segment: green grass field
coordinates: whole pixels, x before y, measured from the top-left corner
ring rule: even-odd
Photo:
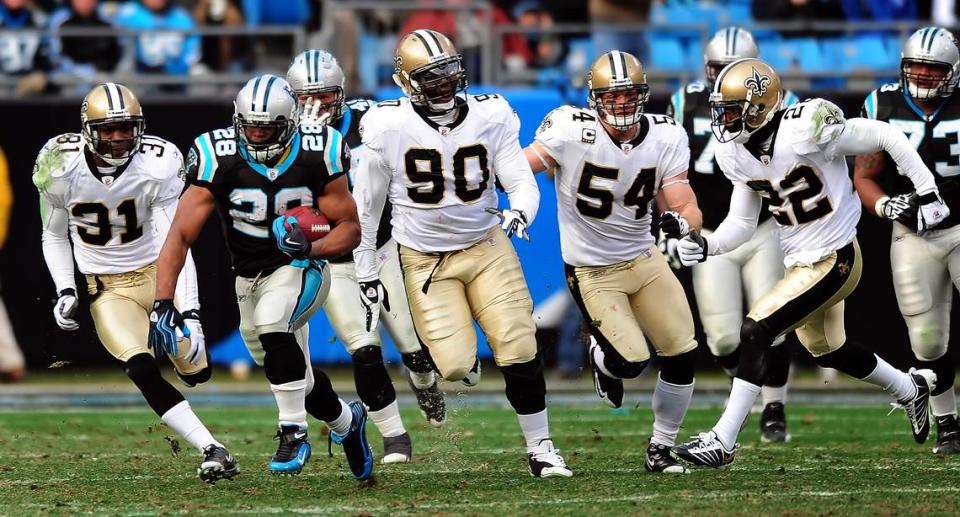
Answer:
[[[242,472],[237,479],[209,487],[194,476],[199,457],[183,443],[171,444],[172,433],[148,410],[110,410],[0,412],[0,515],[47,514],[262,514],[294,513],[352,515],[444,514],[467,515],[699,514],[888,515],[907,513],[952,514],[960,509],[960,458],[938,458],[930,453],[931,444],[914,445],[903,414],[887,416],[884,407],[790,407],[792,444],[775,446],[759,444],[754,414],[741,438],[743,445],[735,464],[721,471],[698,470],[683,476],[650,475],[643,470],[643,456],[653,417],[648,409],[617,415],[599,407],[551,409],[553,436],[576,475],[571,479],[534,480],[526,471],[525,456],[515,416],[506,408],[458,406],[456,400],[446,428],[433,430],[413,410],[403,414],[414,441],[415,463],[377,467],[375,483],[360,485],[350,477],[336,445],[334,459],[326,456],[326,439],[318,425],[313,428],[314,457],[299,477],[272,477],[265,466],[276,445],[271,440],[275,412],[266,408],[197,409],[200,415],[239,458]],[[720,412],[715,407],[690,410],[681,438],[710,426]],[[378,454],[381,440],[372,426],[367,432]]]

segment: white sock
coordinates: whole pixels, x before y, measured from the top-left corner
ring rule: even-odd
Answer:
[[[784,385],[779,387],[767,386],[763,386],[761,390],[761,398],[763,406],[774,402],[778,402],[785,404],[786,402],[787,388],[785,383]]]
[[[658,379],[652,399],[652,406],[654,414],[653,435],[650,442],[673,447],[675,444],[677,435],[692,398],[694,383],[686,385],[679,385],[666,382],[658,374]]]
[[[222,446],[221,442],[216,441],[210,432],[193,412],[188,402],[185,400],[177,404],[162,415],[161,420],[179,434],[189,443],[202,452],[207,446],[213,444],[218,446]]]
[[[757,396],[761,392],[761,387],[738,378],[734,378],[728,402],[720,419],[713,429],[720,441],[727,450],[731,450],[736,443],[737,437],[754,403]]]
[[[529,451],[538,446],[542,440],[550,439],[548,418],[546,408],[542,411],[537,413],[525,415],[517,415],[519,423]]]
[[[940,395],[931,396],[930,401],[930,405],[934,416],[957,415],[957,403],[954,389],[952,387]]]
[[[898,400],[910,399],[916,395],[916,387],[910,375],[895,368],[878,356],[875,356],[877,360],[877,365],[873,371],[862,380],[880,387]]]
[[[436,381],[435,373],[432,370],[424,373],[418,373],[411,370],[409,373],[412,384],[418,389],[426,389],[433,385]]]
[[[394,400],[393,402],[382,409],[377,411],[368,411],[369,417],[374,422],[380,433],[385,438],[399,436],[406,433],[399,411],[398,401]]]
[[[605,356],[603,352],[601,347],[598,346],[593,348],[593,355],[594,361],[600,371],[606,376],[612,378],[617,379],[620,378],[610,373],[607,369],[604,362]],[[591,335],[591,339],[594,339]]]
[[[307,383],[306,379],[303,379],[278,385],[271,384],[270,387],[275,397],[279,413],[279,421],[299,425],[301,429],[307,429],[306,411],[305,406],[306,387]]]
[[[340,398],[341,410],[341,414],[334,420],[325,422],[328,426],[330,430],[338,435],[344,435],[349,432],[353,417],[350,407]]]

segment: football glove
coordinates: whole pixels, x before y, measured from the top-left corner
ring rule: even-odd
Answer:
[[[697,232],[693,231],[678,241],[677,246],[677,254],[682,265],[689,267],[706,260],[708,255],[706,240]]]
[[[938,191],[934,190],[925,194],[918,196],[916,201],[919,205],[917,231],[920,233],[933,229],[950,215],[950,208],[945,204]]]
[[[366,331],[371,332],[376,329],[378,324],[381,306],[388,312],[390,311],[390,305],[387,291],[379,279],[377,278],[371,280],[358,282],[360,289],[360,295],[361,301],[366,310]]]
[[[875,210],[878,216],[899,222],[903,224],[909,225],[911,221],[916,215],[917,209],[917,205],[915,201],[915,194],[902,194],[892,197],[884,196],[875,204]]]
[[[330,113],[326,112],[322,114],[318,113],[323,104],[311,97],[306,100],[304,104],[299,123],[301,125],[326,125],[329,121]]]
[[[513,209],[499,210],[495,208],[486,208],[487,212],[498,217],[501,222],[501,228],[505,231],[507,236],[511,237],[515,235],[519,238],[529,241],[530,239],[529,234],[526,229],[528,224],[526,216],[522,211]]]
[[[188,310],[183,313],[183,320],[186,330],[183,332],[185,337],[189,337],[190,343],[190,347],[187,352],[186,358],[189,363],[197,366],[206,355],[205,346],[205,339],[200,320],[200,315],[198,310]]]
[[[151,327],[150,332],[150,343],[156,358],[165,354],[176,356],[178,352],[179,331],[181,336],[191,337],[190,330],[184,323],[184,318],[175,307],[172,299],[155,300],[153,310],[150,316]]]
[[[660,230],[665,234],[667,238],[679,239],[687,235],[690,231],[690,227],[688,223],[678,212],[672,211],[666,211],[660,215],[659,226]]]
[[[675,270],[679,270],[682,266],[677,251],[677,247],[679,239],[666,237],[662,229],[659,233],[657,245],[660,251],[667,260],[670,267]]]
[[[61,290],[53,311],[55,319],[58,325],[62,330],[71,331],[78,330],[79,326],[73,317],[78,307],[78,300],[75,289],[71,288]]]
[[[294,259],[299,260],[309,258],[309,254],[311,249],[311,244],[308,240],[294,217],[280,216],[274,220],[272,227],[274,235],[277,245],[280,250]],[[284,222],[290,225],[290,229],[288,231]]]

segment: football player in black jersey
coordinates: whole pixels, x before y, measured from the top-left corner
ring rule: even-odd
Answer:
[[[732,377],[736,372],[740,357],[740,325],[745,315],[743,295],[749,309],[760,296],[771,290],[784,273],[783,256],[770,213],[764,209],[755,235],[747,244],[730,253],[716,256],[692,268],[692,278],[700,319],[705,331],[708,346],[725,372]],[[742,28],[728,27],[718,31],[704,49],[705,81],[690,82],[673,94],[667,113],[683,125],[690,138],[691,160],[688,177],[697,197],[703,216],[704,231],[709,234],[727,216],[733,186],[718,167],[714,158],[715,147],[718,143],[712,132],[709,99],[717,75],[727,65],[738,59],[759,57],[759,50],[752,35]],[[760,423],[762,440],[766,442],[783,442],[789,440],[785,415],[786,385],[789,373],[789,356],[783,347],[776,347],[767,354],[767,374],[761,394],[764,407]],[[798,99],[791,91],[784,91],[783,108],[796,103]],[[661,238],[661,249],[672,252],[675,241]],[[781,336],[776,344],[784,342]]]
[[[948,354],[950,315],[954,284],[960,285],[960,202],[960,194],[952,177],[960,173],[960,146],[957,141],[960,130],[960,105],[956,102],[954,93],[960,76],[960,52],[955,38],[947,29],[928,26],[913,33],[902,48],[900,82],[883,86],[866,97],[861,116],[888,122],[901,129],[916,147],[928,168],[933,171],[942,196],[951,210],[951,215],[934,230],[918,235],[916,231],[916,206],[920,203],[909,180],[897,173],[896,167],[885,152],[856,157],[855,186],[865,207],[879,217],[892,220],[891,266],[898,305],[907,325],[911,346],[921,368],[930,368],[937,373],[936,387],[931,393],[930,407],[937,423],[937,443],[933,450],[937,455],[960,453],[960,431],[954,387],[955,367]]]
[[[384,440],[383,463],[409,462],[412,455],[411,439],[402,422],[393,385],[383,360],[380,338],[373,322],[365,318],[366,313],[356,277],[352,254],[330,259],[331,287],[324,309],[336,334],[345,345],[352,358],[356,389]],[[352,151],[351,158],[355,161],[361,159],[362,149],[359,129],[361,117],[375,103],[361,98],[346,102],[344,88],[344,74],[336,59],[328,52],[321,50],[307,50],[296,56],[287,73],[287,79],[301,103],[300,125],[328,124],[339,131]],[[389,331],[409,373],[407,379],[416,396],[421,409],[430,424],[438,428],[445,421],[445,402],[437,384],[437,376],[417,337],[405,296],[395,296],[383,304],[390,316],[381,320]],[[386,285],[386,292],[404,293],[396,242],[391,237],[391,211],[388,205],[383,212],[377,234],[377,252],[381,279]]]
[[[344,403],[337,395],[325,373],[310,366],[306,323],[323,303],[330,288],[329,271],[324,259],[346,254],[360,242],[357,209],[348,188],[349,150],[339,132],[328,126],[298,126],[299,105],[289,84],[282,78],[269,74],[253,78],[237,93],[233,126],[205,133],[196,138],[186,161],[188,185],[159,258],[155,311],[161,335],[170,334],[181,318],[169,300],[188,247],[193,243],[211,212],[219,210],[236,274],[236,292],[241,317],[239,330],[253,358],[263,367],[279,408],[278,449],[268,467],[272,473],[299,474],[311,454],[305,414],[309,413],[330,426],[330,439],[343,445],[351,471],[361,481],[372,475],[373,455],[365,437],[366,411],[361,402]],[[296,206],[316,206],[330,221],[332,228],[328,236],[309,243],[294,219],[283,215]]]

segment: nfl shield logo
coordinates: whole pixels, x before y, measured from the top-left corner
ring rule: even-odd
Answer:
[[[268,178],[272,181],[276,179],[278,176],[278,172],[276,169],[270,168],[272,169],[268,169],[267,174]]]
[[[770,163],[770,157],[766,155],[763,155],[759,158],[761,158],[761,162],[765,165],[769,165]]]
[[[111,187],[114,180],[115,179],[111,176],[104,176],[102,179],[103,184],[107,187]]]

